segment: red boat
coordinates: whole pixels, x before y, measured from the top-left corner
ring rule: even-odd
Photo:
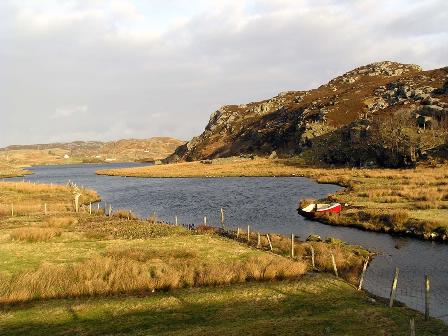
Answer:
[[[303,208],[299,207],[298,211],[302,216],[312,218],[316,216],[318,214],[331,213],[335,213],[339,214],[340,213],[342,209],[342,205],[339,203],[324,203],[320,204],[312,203],[307,206]]]

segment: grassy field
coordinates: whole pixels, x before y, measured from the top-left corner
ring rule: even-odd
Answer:
[[[321,183],[333,183],[346,187],[342,192],[328,196],[330,200],[350,204],[340,215],[321,218],[320,221],[335,225],[355,226],[362,229],[409,235],[427,239],[448,240],[448,165],[441,165],[434,167],[420,166],[415,169],[366,169],[344,168],[316,168],[305,166],[300,159],[282,159],[272,160],[260,158],[250,159],[235,158],[213,160],[213,163],[187,162],[167,165],[98,171],[97,174],[143,177],[214,177],[237,176],[303,176],[312,178]]]
[[[361,330],[371,330],[372,335],[407,334],[409,318],[415,317],[420,335],[441,335],[448,330],[440,321],[422,321],[421,314],[402,307],[388,308],[381,302],[372,302],[365,293],[356,291],[352,285],[358,283],[361,267],[370,254],[362,249],[339,242],[295,242],[295,257],[290,258],[290,239],[277,235],[270,235],[274,249],[271,253],[266,237],[262,238],[259,247],[253,234],[248,241],[244,232],[237,238],[234,233],[202,226],[192,232],[182,227],[160,223],[151,218],[145,220],[136,218],[122,209],[108,217],[102,209],[91,214],[85,205],[99,198],[94,191],[81,189],[83,207],[75,214],[72,201],[74,191],[71,187],[12,182],[0,182],[0,205],[5,208],[0,214],[0,335],[47,335],[80,334],[84,335],[157,334],[175,335],[226,334],[288,335],[292,333],[307,335],[359,335]],[[331,253],[335,257],[341,279],[332,276]],[[8,204],[27,204],[12,215]],[[315,271],[311,269],[311,246],[315,252]],[[46,202],[47,214],[41,205]]]
[[[345,335],[409,335],[409,321],[411,317],[415,318],[417,335],[444,335],[448,333],[448,327],[441,322],[436,320],[424,321],[420,315],[404,307],[387,308],[383,302],[373,302],[365,293],[355,291],[352,287],[342,281],[327,275],[310,274],[297,281],[286,281],[263,283],[252,283],[193,289],[183,289],[166,292],[157,292],[142,296],[127,296],[119,295],[105,298],[75,299],[64,299],[0,308],[0,328],[2,335],[180,335]]]

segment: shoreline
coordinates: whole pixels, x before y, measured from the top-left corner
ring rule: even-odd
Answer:
[[[448,187],[444,197],[444,186],[448,184],[448,175],[444,174],[445,166],[433,168],[423,167],[405,170],[384,169],[324,168],[305,166],[293,160],[245,159],[219,159],[211,164],[205,164],[197,161],[193,162],[131,168],[97,170],[97,175],[145,178],[213,178],[236,177],[302,177],[309,178],[321,184],[333,184],[345,188],[335,194],[328,195],[324,200],[347,203],[358,208],[349,208],[339,216],[329,216],[314,220],[327,225],[350,227],[362,230],[430,241],[444,242],[448,241]],[[428,189],[421,183],[422,175],[428,175]],[[430,191],[429,188],[440,190],[440,195],[432,195],[434,190]],[[425,219],[432,216],[438,220]],[[444,216],[441,220],[438,212]]]

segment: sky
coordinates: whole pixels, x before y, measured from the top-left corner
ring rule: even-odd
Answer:
[[[110,141],[125,138],[147,138],[155,136],[170,136],[186,140],[202,132],[212,112],[227,104],[240,104],[269,98],[283,91],[312,89],[327,82],[332,78],[361,65],[386,60],[418,64],[427,69],[448,66],[448,1],[440,0],[152,0],[0,0],[0,146],[82,140]]]

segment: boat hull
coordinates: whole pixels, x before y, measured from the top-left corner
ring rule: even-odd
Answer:
[[[307,206],[309,207],[303,208],[298,208],[298,213],[304,217],[309,218],[314,218],[319,215],[322,214],[329,214],[331,213],[338,214],[340,213],[342,209],[342,205],[339,203],[335,203],[333,204],[324,205],[326,206],[322,207],[322,206],[316,210],[309,210],[310,206],[311,208],[315,207],[315,204]]]

